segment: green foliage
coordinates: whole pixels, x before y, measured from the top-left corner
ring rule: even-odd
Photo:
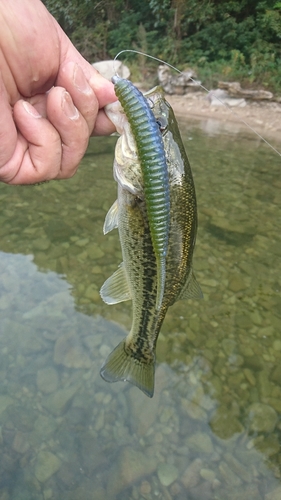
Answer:
[[[82,54],[91,62],[115,56],[119,50],[134,48],[141,50],[178,66],[185,65],[197,66],[202,75],[211,81],[210,71],[213,71],[213,79],[220,78],[230,79],[239,78],[245,83],[262,85],[280,91],[281,71],[281,0],[199,0],[134,0],[44,0],[45,5],[56,18]],[[134,63],[135,69],[147,79],[150,66],[145,59],[134,54],[126,55],[126,59]]]

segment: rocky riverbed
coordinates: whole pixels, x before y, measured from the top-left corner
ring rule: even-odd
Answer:
[[[199,229],[194,264],[196,275],[204,294],[204,299],[177,302],[168,312],[157,346],[156,392],[152,401],[137,389],[125,383],[107,384],[99,376],[100,366],[107,355],[129,330],[131,322],[131,303],[108,307],[99,298],[99,288],[121,261],[120,247],[116,231],[103,237],[102,226],[106,212],[116,197],[116,187],[112,179],[114,138],[92,142],[77,175],[72,180],[31,187],[0,186],[0,396],[0,500],[259,500],[276,500],[280,498],[281,429],[280,250],[280,159],[249,136],[227,133],[220,135],[202,133],[197,126],[180,122],[196,183],[199,213]]]

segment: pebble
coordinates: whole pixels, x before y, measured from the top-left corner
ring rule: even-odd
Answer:
[[[79,390],[80,384],[79,385],[75,385],[68,387],[63,388],[58,390],[42,400],[42,405],[49,411],[54,415],[58,416],[64,413],[67,406],[70,402],[78,390]]]
[[[234,413],[224,406],[220,406],[216,411],[211,418],[210,422],[210,426],[215,435],[222,439],[228,439],[232,438],[236,434],[240,434],[244,430],[243,426]]]
[[[160,463],[157,468],[157,472],[159,480],[162,485],[167,487],[171,485],[178,478],[179,474],[178,470],[174,465],[166,463]]]
[[[157,464],[157,459],[153,456],[148,456],[139,450],[136,450],[130,447],[125,447],[120,453],[112,467],[109,475],[110,479],[107,486],[107,498],[111,498],[113,495],[117,495],[124,490],[141,479],[142,478],[151,474],[156,470]]]
[[[251,431],[256,432],[266,432],[266,433],[274,431],[278,420],[278,416],[275,410],[271,406],[261,403],[254,403],[248,407],[247,412],[250,427]]]
[[[202,460],[197,458],[192,462],[190,464],[186,469],[182,475],[180,479],[182,483],[186,489],[192,488],[198,485],[200,481],[200,472],[202,468],[202,464],[203,464]]]
[[[44,483],[52,476],[58,471],[61,465],[61,460],[57,456],[52,453],[48,451],[40,451],[37,456],[36,459],[34,473],[39,482]]]
[[[199,454],[201,453],[204,454],[211,454],[214,450],[212,441],[209,435],[209,434],[202,432],[197,432],[187,439],[187,443],[191,450]]]
[[[216,477],[216,473],[213,470],[209,469],[202,468],[200,471],[200,476],[205,480],[211,482],[213,482]]]
[[[50,367],[47,367],[40,370],[38,370],[37,375],[36,383],[39,390],[44,393],[51,393],[57,390],[58,386],[59,380],[57,372],[54,368]]]
[[[15,402],[13,398],[7,395],[0,395],[0,415],[11,405]]]
[[[28,441],[28,437],[26,434],[19,431],[17,431],[14,437],[13,443],[12,446],[13,450],[20,454],[24,454],[25,453],[29,450],[30,446]]]
[[[68,333],[57,339],[54,349],[54,362],[59,365],[60,364],[68,368],[90,368],[92,364],[91,360],[86,350],[81,343],[80,339],[76,334]]]
[[[281,486],[278,486],[278,487],[265,495],[265,500],[280,500],[281,496]]]

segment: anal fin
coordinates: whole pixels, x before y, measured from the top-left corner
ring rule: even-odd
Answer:
[[[201,289],[197,281],[193,272],[193,270],[191,270],[187,280],[184,287],[183,288],[178,297],[177,300],[188,299],[201,299],[203,298],[203,294]]]

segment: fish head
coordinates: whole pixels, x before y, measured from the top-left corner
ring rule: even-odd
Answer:
[[[168,102],[166,101],[163,89],[159,86],[157,86],[152,89],[144,94],[148,101],[150,107],[152,111],[159,126],[159,129],[164,139],[165,136],[171,128],[173,123],[174,123],[175,119],[172,109]]]
[[[177,122],[172,108],[165,98],[165,94],[161,86],[156,86],[145,94],[160,130],[162,136],[166,159],[168,167],[170,182],[172,184],[181,184],[182,182],[186,167],[189,163],[184,149]]]

